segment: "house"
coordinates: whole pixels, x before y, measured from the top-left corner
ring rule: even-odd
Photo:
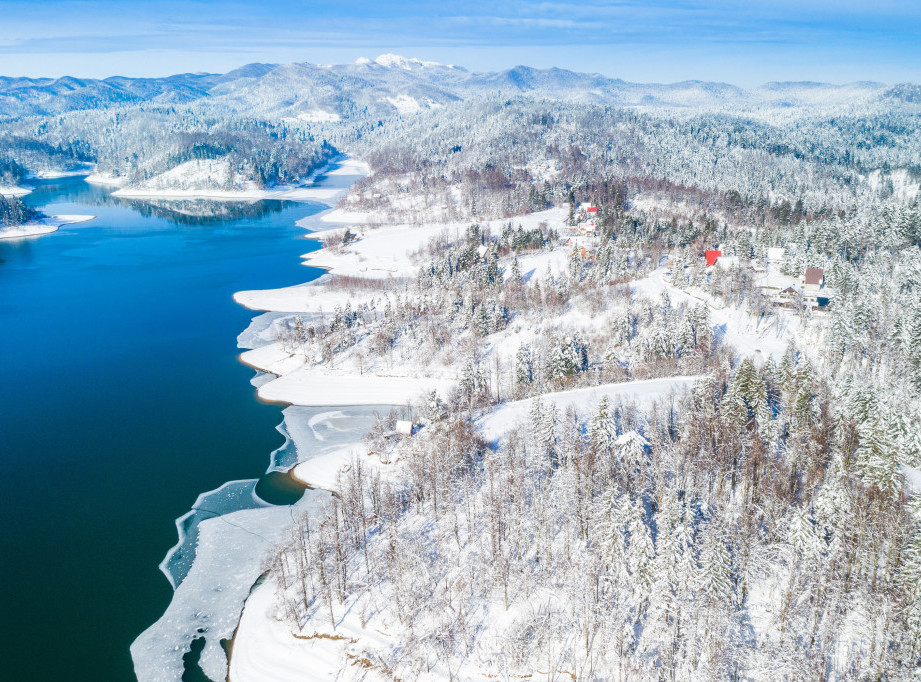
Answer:
[[[776,296],[772,298],[772,304],[776,306],[788,308],[799,307],[802,301],[802,295],[797,289],[789,285],[788,287],[779,292]]]
[[[590,218],[595,218],[598,214],[598,210],[599,210],[597,206],[590,206],[586,208],[586,212]]]
[[[824,287],[824,270],[821,268],[807,268],[802,279],[802,283],[804,288],[805,293],[815,295]]]
[[[718,250],[706,250],[705,253],[706,263],[707,267],[713,266],[716,262],[719,257],[722,256],[722,251]]]
[[[401,420],[397,420],[395,424],[395,433],[399,435],[405,436],[409,436],[413,435],[415,427],[412,421]]]

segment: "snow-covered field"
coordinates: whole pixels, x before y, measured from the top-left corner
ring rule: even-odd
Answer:
[[[0,239],[17,239],[40,236],[52,233],[58,230],[63,225],[80,223],[94,219],[96,216],[86,215],[59,215],[47,217],[39,222],[26,224],[0,229]]]

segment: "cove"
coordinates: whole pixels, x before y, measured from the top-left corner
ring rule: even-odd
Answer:
[[[97,218],[36,239],[0,242],[0,504],[3,546],[2,577],[7,593],[0,644],[5,678],[27,680],[134,680],[129,644],[167,607],[173,590],[157,566],[177,540],[175,520],[187,513],[201,493],[217,489],[229,481],[259,480],[284,438],[277,428],[283,406],[259,403],[250,382],[254,372],[239,362],[236,338],[255,314],[235,304],[231,295],[238,290],[287,286],[312,279],[323,273],[300,264],[299,254],[319,248],[294,222],[328,208],[321,204],[266,201],[253,204],[201,202],[145,202],[121,200],[77,177],[39,183],[25,201],[49,214],[94,214]],[[286,504],[296,493],[268,480],[262,484],[268,500]],[[318,179],[319,186],[346,186],[350,178],[333,176]]]

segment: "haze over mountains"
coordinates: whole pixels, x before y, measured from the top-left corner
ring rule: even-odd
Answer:
[[[685,107],[746,109],[862,105],[890,98],[911,101],[919,99],[920,87],[908,84],[893,86],[876,82],[856,82],[843,85],[809,82],[771,82],[750,90],[719,82],[687,81],[670,84],[640,84],[592,73],[581,73],[559,68],[539,69],[523,66],[497,72],[475,73],[462,68],[387,54],[372,60],[363,58],[347,64],[323,65],[304,63],[280,64],[249,64],[224,74],[179,74],[161,78],[133,78],[117,76],[99,80],[70,77],[41,79],[0,77],[0,116],[14,118],[37,115],[52,115],[78,110],[148,104],[158,106],[179,105],[206,99],[233,112],[250,111],[265,116],[307,121],[328,121],[359,115],[382,117],[431,108],[477,96],[526,96],[569,101],[645,107]]]

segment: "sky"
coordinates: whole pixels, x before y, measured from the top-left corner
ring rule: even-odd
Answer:
[[[228,1],[182,0],[0,0],[0,76],[159,76],[185,72],[224,72],[251,62],[343,63],[388,52],[464,66],[475,71],[495,71],[521,64],[538,67],[555,66],[642,82],[672,82],[689,79],[719,80],[747,87],[774,80],[921,82],[921,3],[916,0],[633,0],[561,2],[529,2],[494,0],[385,2],[308,0]]]

